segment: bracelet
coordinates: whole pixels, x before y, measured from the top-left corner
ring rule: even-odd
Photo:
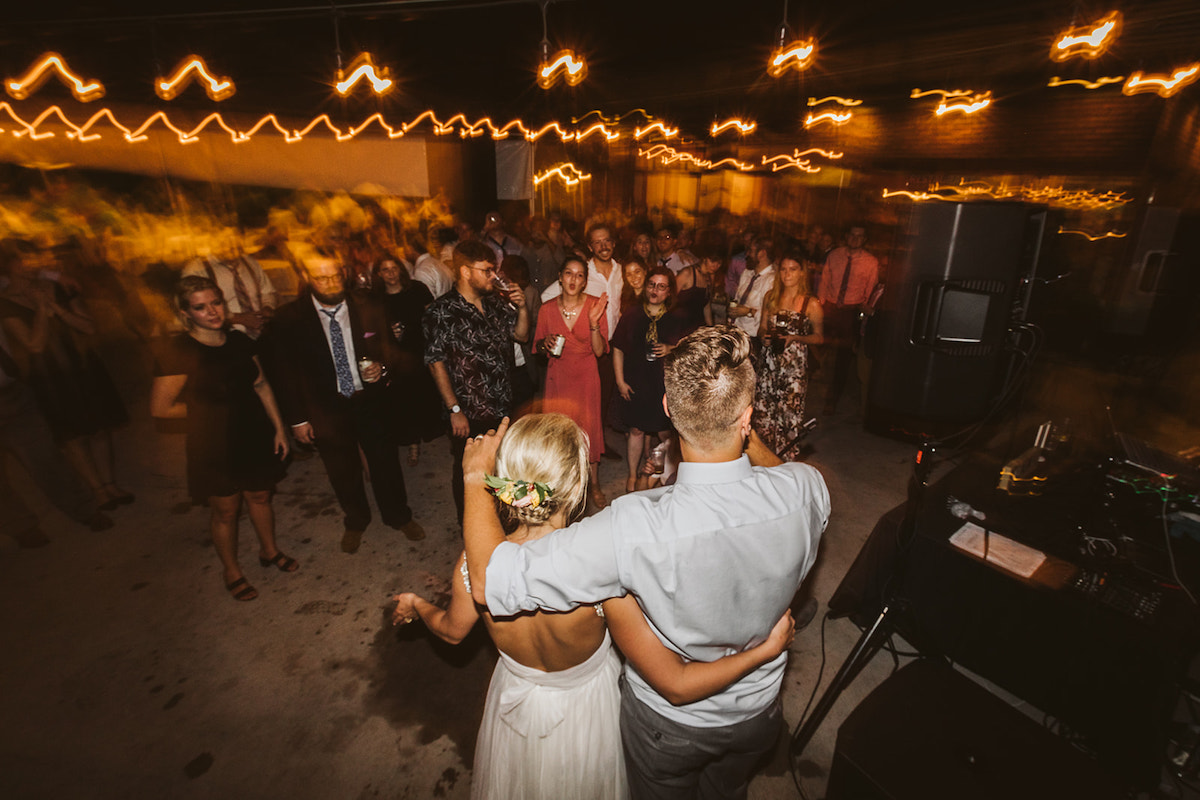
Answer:
[[[590,327],[591,332],[599,332],[600,328],[599,326],[594,326],[596,327]]]

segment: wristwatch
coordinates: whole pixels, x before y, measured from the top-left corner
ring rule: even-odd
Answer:
[[[454,414],[461,413],[461,409],[460,405],[456,404],[449,408],[450,413]]]

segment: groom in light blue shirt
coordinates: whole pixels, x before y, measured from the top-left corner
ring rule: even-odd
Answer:
[[[683,458],[675,485],[625,496],[594,516],[528,544],[506,543],[482,481],[505,429],[469,445],[464,467],[467,495],[464,535],[474,595],[497,617],[537,609],[562,611],[628,593],[635,595],[652,628],[666,646],[689,660],[710,661],[762,642],[783,613],[812,564],[829,515],[829,495],[821,475],[809,465],[780,462],[751,431],[754,384],[749,338],[737,328],[702,328],[681,341],[665,358],[666,406],[679,435]],[[755,764],[776,742],[782,720],[779,695],[787,653],[706,699],[677,707],[661,696],[627,663],[620,721],[632,798],[744,797]]]

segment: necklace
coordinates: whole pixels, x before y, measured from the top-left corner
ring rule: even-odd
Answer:
[[[582,302],[573,309],[568,310],[562,300],[560,295],[558,303],[560,309],[564,317],[569,321],[573,319],[579,312],[583,304]]]

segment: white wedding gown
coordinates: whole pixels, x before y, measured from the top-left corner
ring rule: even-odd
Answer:
[[[607,631],[600,647],[585,662],[560,672],[545,672],[519,664],[501,651],[490,685],[477,742],[471,796],[475,800],[623,800],[628,796],[619,730],[619,661]]]

